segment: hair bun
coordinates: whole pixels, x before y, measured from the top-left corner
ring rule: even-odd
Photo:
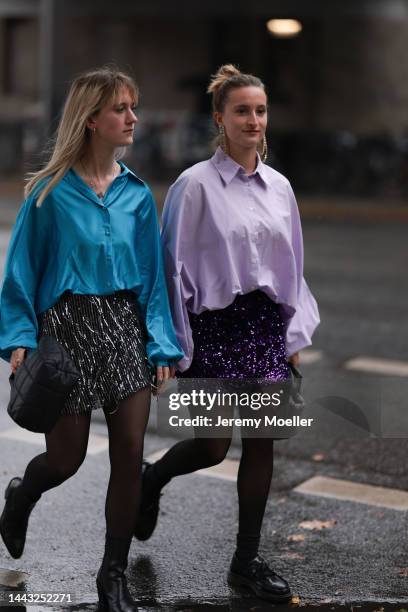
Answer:
[[[237,76],[241,74],[240,70],[232,64],[224,64],[219,68],[215,74],[211,76],[211,80],[206,93],[212,93],[216,91],[228,80],[232,77]]]
[[[226,78],[229,78],[235,75],[241,74],[240,70],[235,66],[232,64],[223,64],[218,70],[216,74],[216,76],[222,76]]]

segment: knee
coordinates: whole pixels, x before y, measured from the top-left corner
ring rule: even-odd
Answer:
[[[111,463],[113,465],[118,465],[122,468],[127,466],[131,469],[140,468],[143,460],[143,441],[133,437],[121,441],[120,445],[111,445],[110,451]]]
[[[52,469],[58,480],[62,482],[68,479],[74,475],[78,471],[84,460],[86,456],[82,455],[74,459],[61,459],[56,463],[52,463]]]
[[[208,462],[208,466],[213,466],[218,464],[222,462],[225,458],[227,454],[230,445],[230,441],[218,440],[213,440],[206,444],[205,454]]]

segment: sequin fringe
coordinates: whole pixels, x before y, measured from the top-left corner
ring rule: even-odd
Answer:
[[[68,351],[81,374],[81,379],[69,396],[61,414],[84,414],[98,408],[105,408],[111,413],[115,412],[120,401],[142,388],[149,387],[151,383],[151,373],[146,354],[146,334],[139,317],[135,295],[129,291],[120,291],[113,294],[102,296],[65,293],[53,307],[40,315],[39,320],[40,335],[50,335],[57,339]]]

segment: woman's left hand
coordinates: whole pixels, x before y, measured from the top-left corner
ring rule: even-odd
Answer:
[[[176,370],[175,366],[157,366],[156,373],[157,387],[153,393],[155,395],[160,393],[161,388],[165,383],[165,382],[171,378],[174,378]]]
[[[288,360],[293,366],[298,367],[300,363],[300,359],[299,352],[297,352],[290,356]]]

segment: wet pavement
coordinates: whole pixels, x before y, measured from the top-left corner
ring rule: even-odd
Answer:
[[[408,561],[406,548],[407,516],[405,512],[355,502],[298,494],[293,488],[316,474],[380,485],[397,484],[397,479],[370,471],[349,469],[321,458],[319,443],[315,441],[315,455],[302,459],[289,459],[278,448],[273,485],[265,516],[261,552],[278,572],[289,580],[298,605],[329,609],[367,603],[374,610],[377,604],[393,603],[396,610],[408,605]],[[164,491],[158,528],[148,542],[132,541],[128,573],[130,590],[143,609],[158,610],[257,610],[268,609],[268,605],[226,585],[226,574],[234,545],[237,522],[236,486],[231,480],[207,475],[196,474],[175,478]],[[104,500],[109,472],[108,454],[105,450],[89,456],[76,475],[58,488],[46,493],[32,513],[25,552],[20,560],[11,560],[4,547],[0,547],[0,580],[5,569],[24,573],[23,582],[13,588],[30,593],[66,592],[72,594],[73,606],[52,608],[56,610],[96,610],[95,578],[103,550],[104,530]],[[43,450],[37,444],[2,439],[1,446],[0,490],[3,490],[11,477],[22,472],[29,459]],[[146,436],[146,455],[170,446],[173,441],[150,433]],[[92,432],[104,436],[104,425],[94,422]],[[228,456],[233,462],[239,458],[239,448],[235,445]]]

